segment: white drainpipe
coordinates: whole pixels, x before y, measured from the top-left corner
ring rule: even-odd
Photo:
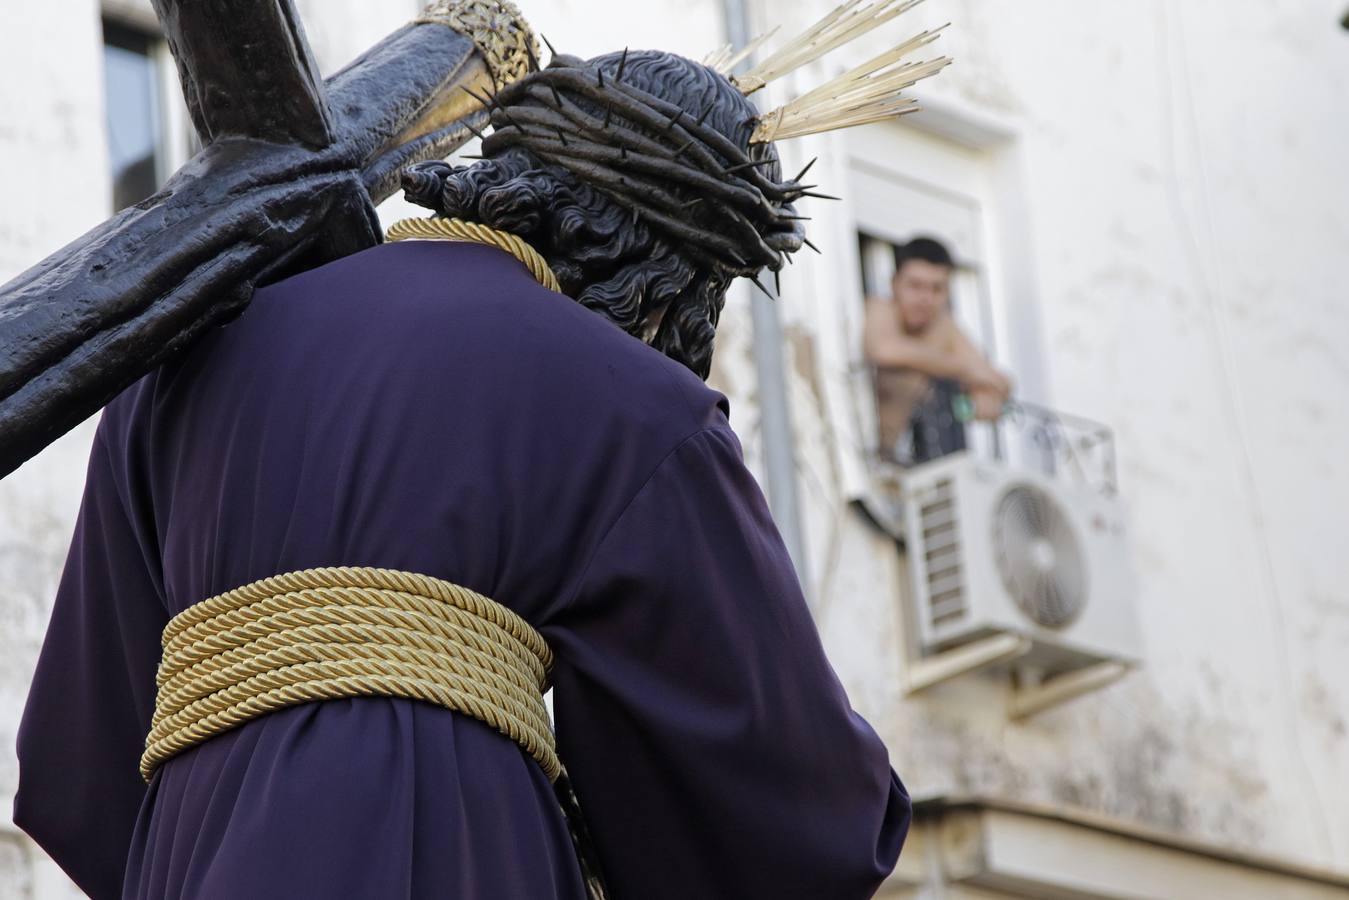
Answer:
[[[797,488],[794,443],[783,349],[784,340],[775,297],[768,296],[752,286],[753,349],[756,365],[767,495],[772,514],[793,562],[807,600],[813,604],[813,592],[808,573]],[[751,38],[748,0],[722,0],[728,40],[736,49],[745,46]],[[761,277],[760,281],[772,291],[773,279]]]

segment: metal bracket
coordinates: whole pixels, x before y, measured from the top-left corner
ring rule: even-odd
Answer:
[[[911,694],[968,673],[994,665],[1012,661],[1029,653],[1032,648],[1032,642],[1024,637],[1012,634],[1001,634],[985,638],[911,662],[906,662],[904,676],[906,694]]]
[[[1089,692],[1101,689],[1119,680],[1131,671],[1132,667],[1125,662],[1109,661],[1058,675],[1032,685],[1014,684],[1009,704],[1009,714],[1012,719],[1019,720],[1068,701]]]
[[[1031,652],[1033,644],[1030,639],[1014,634],[999,634],[904,664],[904,690],[908,696],[945,682],[992,666],[1012,663]],[[1132,671],[1133,665],[1118,661],[1107,661],[1028,684],[1015,673],[1008,709],[1011,720],[1021,720],[1116,682]]]

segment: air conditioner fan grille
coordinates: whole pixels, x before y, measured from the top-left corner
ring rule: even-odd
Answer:
[[[1019,608],[1034,622],[1044,627],[1061,628],[1071,623],[1083,611],[1087,598],[1087,575],[1084,555],[1067,514],[1053,497],[1040,488],[1024,484],[1010,487],[999,500],[994,518],[993,539],[996,561],[1004,586]]]

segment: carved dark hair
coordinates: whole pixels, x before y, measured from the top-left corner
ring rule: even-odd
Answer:
[[[408,199],[442,215],[476,221],[518,235],[532,244],[552,266],[565,293],[640,339],[651,314],[665,311],[651,345],[706,379],[710,369],[715,330],[729,284],[736,276],[754,276],[763,266],[775,270],[804,240],[790,201],[806,190],[795,182],[781,182],[777,154],[771,144],[750,144],[756,110],[725,77],[702,65],[666,52],[623,52],[585,62],[561,55],[547,68],[505,89],[492,101],[494,133],[484,140],[485,160],[467,168],[432,162],[412,167],[403,180]]]

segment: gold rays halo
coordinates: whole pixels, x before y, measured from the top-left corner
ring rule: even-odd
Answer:
[[[936,74],[952,61],[948,58],[905,60],[910,55],[934,42],[946,26],[919,34],[776,109],[760,116],[751,140],[760,143],[824,132],[885,120],[917,110],[916,103],[901,93],[918,81]],[[759,49],[774,32],[761,36],[736,53],[728,46],[709,55],[703,63],[726,75],[747,96],[776,80],[857,39],[919,5],[924,0],[847,0],[802,34],[774,51],[744,74],[729,76],[734,67]]]
[[[709,54],[701,63],[730,78],[734,68],[757,51],[772,37],[778,32],[778,26],[752,40],[737,52],[730,43]]]

